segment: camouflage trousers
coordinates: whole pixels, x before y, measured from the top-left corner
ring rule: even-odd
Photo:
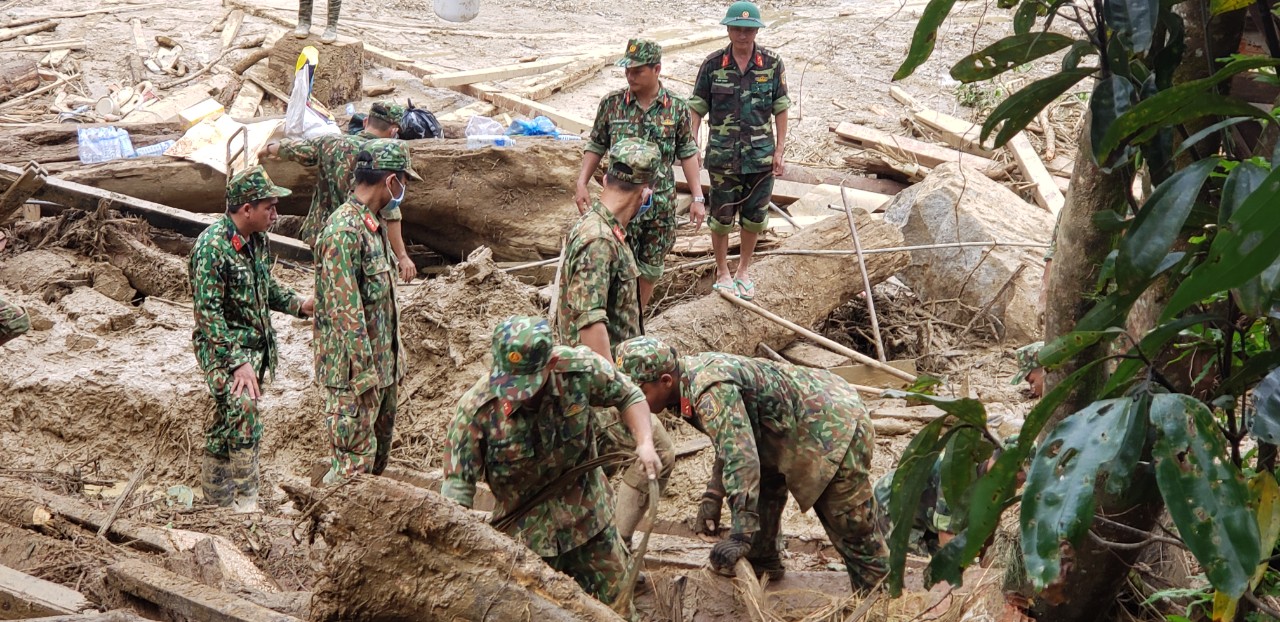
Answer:
[[[0,346],[30,330],[30,320],[28,315],[20,308],[0,298]]]
[[[770,203],[774,184],[774,177],[771,171],[741,174],[709,172],[710,190],[708,198],[708,227],[714,234],[727,235],[733,231],[736,218],[744,231],[759,233],[767,229]]]
[[[394,383],[389,386],[370,390],[358,395],[346,390],[326,388],[324,407],[329,435],[333,451],[329,471],[325,478],[326,483],[331,483],[352,474],[364,472],[379,475],[387,466],[393,435],[397,406],[397,387]]]
[[[205,450],[218,458],[228,458],[233,450],[255,448],[259,443],[263,428],[257,402],[250,398],[248,389],[242,389],[237,397],[230,392],[234,384],[233,369],[217,368],[205,373],[207,384],[215,402],[215,408],[211,419],[205,428]],[[249,351],[249,365],[255,370],[262,369],[264,353]]]
[[[636,443],[629,430],[612,409],[597,412],[598,420],[597,447],[598,455],[621,451],[635,453]],[[674,469],[675,457],[674,444],[669,434],[656,414],[650,414],[650,421],[655,449],[663,466],[658,478],[660,489],[664,491]],[[630,461],[623,475],[623,483],[639,491],[647,508],[648,496],[648,477],[642,465],[635,461]],[[616,472],[616,468],[607,474],[611,477]]]
[[[664,272],[666,256],[673,247],[676,239],[676,225],[673,207],[666,207],[664,215],[629,223],[627,229],[627,242],[632,251],[637,263],[641,278],[655,284]],[[659,208],[656,195],[654,196],[655,205],[652,209],[656,212]]]
[[[619,595],[626,572],[628,556],[615,527],[610,525],[580,546],[558,556],[542,558],[550,567],[571,577],[589,594],[607,605],[612,604]]]
[[[869,476],[874,436],[868,420],[864,418],[834,477],[814,505],[814,509],[830,540],[844,561],[853,590],[857,592],[872,589],[887,573],[887,554],[882,535],[876,524],[876,504]],[[747,558],[759,570],[781,566],[778,547],[781,518],[787,494],[785,477],[779,473],[762,473],[758,511],[761,529],[755,534]]]

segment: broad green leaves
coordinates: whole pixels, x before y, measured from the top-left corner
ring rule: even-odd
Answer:
[[[1015,34],[998,41],[980,51],[963,58],[952,67],[951,76],[959,82],[966,83],[988,80],[1016,67],[1071,46],[1075,40],[1069,36],[1048,32],[1038,33]]]
[[[892,527],[887,543],[889,550],[889,591],[895,597],[901,593],[907,551],[915,513],[941,448],[937,442],[947,419],[943,417],[930,422],[915,436],[904,451],[892,480],[889,510]]]
[[[1210,0],[1210,13],[1215,16],[1224,13],[1246,8],[1254,4],[1253,0]]]
[[[1064,71],[1032,83],[1010,96],[994,109],[983,125],[980,139],[985,143],[994,131],[1000,127],[993,142],[995,147],[1001,147],[1019,132],[1047,106],[1082,80],[1095,72],[1095,68],[1079,68]]]
[[[1120,244],[1116,265],[1116,281],[1122,291],[1141,291],[1155,274],[1160,264],[1171,250],[1196,200],[1205,181],[1220,161],[1216,158],[1205,158],[1179,171],[1157,187],[1137,215]]]
[[[1267,375],[1253,392],[1256,410],[1250,431],[1253,436],[1261,441],[1272,444],[1280,444],[1280,367]]]
[[[912,41],[907,56],[893,77],[895,81],[908,77],[922,64],[929,58],[935,46],[938,29],[950,12],[956,0],[930,0],[923,12],[914,32]]]
[[[1095,485],[1100,469],[1119,455],[1133,418],[1142,419],[1146,413],[1136,411],[1134,398],[1123,398],[1096,402],[1060,422],[1046,438],[1038,454],[1031,463],[1021,511],[1022,547],[1028,576],[1039,590],[1056,581],[1059,575],[1061,543],[1065,541],[1077,544],[1093,522],[1095,503]]]
[[[1125,47],[1137,54],[1146,53],[1151,46],[1160,9],[1160,0],[1108,0],[1102,3],[1105,23],[1112,32],[1115,39],[1123,43]]]
[[[1231,597],[1238,597],[1244,592],[1261,558],[1258,523],[1248,504],[1249,497],[1242,474],[1227,458],[1226,444],[1207,407],[1189,395],[1163,394],[1152,397],[1151,421],[1157,432],[1153,455],[1157,482],[1179,534],[1202,567],[1213,587]]]

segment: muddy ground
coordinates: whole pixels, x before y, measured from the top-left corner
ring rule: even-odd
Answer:
[[[217,511],[184,509],[181,486],[196,489],[202,428],[213,407],[190,347],[191,316],[180,243],[148,273],[140,273],[130,252],[50,233],[56,223],[48,219],[7,227],[12,242],[0,256],[0,295],[31,310],[37,329],[0,350],[0,440],[5,448],[0,475],[30,480],[106,506],[139,465],[154,467],[122,515],[145,523],[221,533],[240,546],[287,590],[311,590],[320,553],[289,538],[294,509],[276,483],[308,476],[315,461],[327,455],[317,394],[311,383],[310,323],[282,316],[275,317],[281,363],[262,403],[266,418],[262,448],[266,516],[248,521]],[[477,20],[451,25],[435,18],[427,0],[397,0],[374,4],[345,3],[342,31],[384,48],[460,71],[623,44],[629,36],[670,37],[716,28],[725,3],[702,0],[525,0],[483,3]],[[853,174],[843,160],[858,151],[835,144],[827,124],[849,120],[904,134],[903,106],[889,97],[890,76],[903,55],[924,2],[804,1],[762,4],[770,24],[758,41],[778,51],[787,63],[794,110],[788,161]],[[490,328],[507,315],[543,313],[536,291],[480,258],[446,275],[400,289],[411,371],[403,386],[392,465],[423,471],[439,468],[444,428],[462,391],[485,369]],[[917,358],[921,370],[948,378],[951,390],[983,399],[1005,432],[1013,431],[1031,403],[1021,388],[1008,384],[1017,369],[1009,348],[994,344],[981,329],[962,337],[937,325],[938,342],[922,345],[918,335],[929,321],[907,293],[884,287],[877,295],[884,332],[898,336],[890,358]],[[146,35],[165,34],[180,40],[192,65],[203,65],[218,52],[218,36],[208,28],[227,10],[214,0],[186,0],[62,21],[56,32],[37,35],[37,41],[83,37],[91,42],[59,69],[83,75],[73,89],[92,99],[128,82],[127,58],[134,45],[129,20],[138,17]],[[946,75],[952,61],[1008,32],[1007,18],[989,2],[961,2],[958,19],[944,27],[935,57],[901,85],[928,106],[966,119],[1003,93],[1052,69],[1051,59],[1014,74],[1000,86],[960,90]],[[693,513],[710,469],[711,453],[705,451],[680,461],[660,509],[664,519],[685,520]],[[369,66],[365,85],[393,84],[396,97],[443,112],[471,101],[452,91],[427,88],[406,72]],[[590,119],[601,94],[625,86],[620,69],[611,68],[546,103]],[[60,565],[49,561],[72,554],[54,551],[44,560],[0,560],[42,577],[78,587],[101,552],[91,551]],[[721,44],[709,44],[668,55],[663,66],[668,88],[687,95],[700,60]],[[15,0],[0,3],[0,21],[108,5],[112,2]],[[818,328],[869,353],[868,344],[852,326],[865,321],[865,304],[855,300]],[[247,17],[241,37],[268,34],[294,18],[288,0],[260,0],[267,17]],[[1070,154],[1080,105],[1070,96],[1052,110],[1057,154]],[[658,291],[674,296],[703,295],[709,285],[705,271],[675,275]],[[815,517],[790,506],[783,531],[820,542],[826,539]],[[910,435],[879,437],[873,472],[877,477],[892,467]],[[661,556],[704,560],[706,545],[670,537],[654,541]],[[787,563],[793,570],[823,570],[834,559],[820,547],[793,554]],[[52,120],[44,98],[5,111],[3,122]],[[281,264],[276,277],[303,292],[313,289],[308,266]],[[677,443],[698,437],[696,430],[667,418]],[[869,400],[872,409],[902,406],[891,400]],[[127,233],[142,241],[154,237],[132,228]],[[1044,134],[1032,132],[1031,140],[1043,149]],[[501,86],[516,86],[532,79],[515,79]],[[138,7],[139,2],[115,2],[122,8]],[[280,112],[268,103],[262,113]]]

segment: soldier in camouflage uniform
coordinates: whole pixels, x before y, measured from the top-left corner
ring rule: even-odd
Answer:
[[[342,134],[327,135],[311,139],[289,139],[264,145],[259,157],[275,156],[309,167],[317,167],[318,178],[311,206],[299,232],[299,238],[309,245],[314,247],[316,237],[323,228],[331,214],[344,204],[350,194],[356,155],[369,140],[396,138],[406,109],[392,101],[381,101],[373,104],[364,122],[364,131],[354,135]],[[385,210],[381,216],[387,223],[388,237],[395,255],[401,278],[409,282],[417,273],[416,267],[406,252],[402,234],[402,213],[398,206],[395,210]]]
[[[631,39],[618,65],[626,68],[628,87],[608,94],[600,102],[585,151],[575,197],[580,212],[586,213],[590,202],[587,184],[605,154],[620,140],[630,137],[645,140],[656,145],[661,155],[661,162],[653,182],[652,209],[630,222],[626,227],[628,241],[640,271],[639,291],[641,306],[647,305],[655,284],[663,273],[665,257],[675,243],[675,183],[671,167],[679,160],[687,179],[698,179],[697,147],[690,123],[691,116],[686,102],[663,87],[659,79],[661,68],[661,47],[653,40]],[[690,216],[696,227],[706,216],[701,186],[694,184],[689,188],[694,197]]]
[[[416,179],[405,143],[390,138],[368,141],[355,160],[354,191],[330,219],[315,244],[316,321],[314,325],[315,379],[325,390],[324,407],[333,454],[324,482],[331,483],[358,472],[381,473],[388,463],[397,406],[397,384],[405,374],[404,355],[399,336],[399,318],[392,258],[383,212],[397,210],[406,193],[406,177]]]
[[[723,482],[732,514],[731,536],[715,545],[710,555],[713,568],[730,573],[736,561],[744,556],[760,572],[778,577],[783,570],[777,546],[781,516],[788,490],[803,511],[814,508],[832,543],[843,558],[854,590],[873,588],[887,570],[883,540],[875,524],[875,501],[868,475],[875,438],[868,414],[854,389],[830,372],[721,353],[679,357],[673,348],[652,337],[638,337],[618,345],[617,366],[642,387],[652,410],[678,406],[681,417],[711,437],[722,462]],[[719,498],[715,499],[715,517],[698,516],[718,520]]]
[[[271,275],[272,262],[266,232],[277,217],[276,207],[279,197],[289,196],[290,191],[274,185],[260,165],[233,175],[227,186],[227,213],[199,235],[189,258],[189,276],[193,294],[194,328],[192,336],[194,351],[215,402],[214,416],[206,429],[201,483],[206,500],[223,507],[234,503],[238,512],[257,511],[259,442],[263,428],[257,404],[261,384],[273,374],[277,361],[277,348],[269,311],[281,312],[304,318],[312,313],[315,301],[301,299],[296,293],[280,285]]]
[[[27,314],[19,307],[0,298],[0,346],[23,334],[30,330],[30,320]]]
[[[787,110],[790,104],[782,60],[774,52],[755,45],[756,33],[764,26],[756,4],[743,1],[732,4],[721,23],[727,26],[731,43],[727,48],[708,55],[699,69],[689,106],[694,112],[692,127],[696,136],[703,115],[708,115],[709,139],[704,164],[710,175],[709,221],[717,269],[715,288],[729,291],[746,300],[754,298],[754,283],[748,275],[758,235],[767,228],[769,208],[775,175],[782,175],[785,171],[783,156],[787,132]],[[735,218],[742,224],[740,258],[736,272],[731,279],[727,260],[728,236],[733,230]]]
[[[642,334],[640,306],[637,290],[638,271],[625,231],[629,223],[644,212],[643,205],[654,192],[650,187],[663,161],[659,149],[648,140],[628,137],[615,142],[609,152],[610,165],[604,181],[604,191],[572,229],[567,240],[556,315],[557,342],[570,346],[584,345],[611,361],[613,345]],[[618,491],[615,523],[623,542],[629,546],[635,529],[648,505],[648,483],[642,468],[636,463],[624,473],[624,485]],[[600,452],[634,449],[634,442],[609,412],[601,411]],[[660,484],[664,489],[674,465],[674,445],[657,417],[650,416],[654,442],[665,469],[660,475]]]
[[[470,509],[478,480],[484,477],[497,501],[494,517],[520,516],[506,532],[526,545],[552,567],[573,577],[585,591],[609,605],[617,598],[625,571],[627,555],[613,525],[606,478],[600,466],[567,478],[566,471],[596,458],[593,408],[617,408],[638,442],[637,456],[651,480],[662,467],[650,437],[648,408],[643,393],[605,358],[584,347],[554,346],[549,323],[539,318],[513,317],[500,324],[493,333],[491,372],[477,381],[461,398],[446,440],[443,495]],[[529,507],[539,492],[551,492],[550,497]]]

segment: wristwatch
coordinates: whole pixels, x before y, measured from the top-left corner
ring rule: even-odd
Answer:
[[[703,196],[693,197],[693,202],[701,203],[705,203],[705,197]]]

